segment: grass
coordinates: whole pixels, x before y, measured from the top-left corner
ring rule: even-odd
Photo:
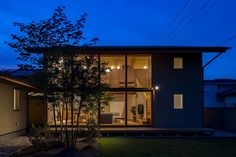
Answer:
[[[173,139],[137,138],[101,138],[100,143],[101,156],[104,157],[236,157],[236,139]]]

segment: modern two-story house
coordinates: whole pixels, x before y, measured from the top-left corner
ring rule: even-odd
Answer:
[[[101,62],[107,62],[110,69],[103,80],[111,85],[109,93],[113,98],[109,104],[99,113],[101,126],[107,126],[120,127],[139,126],[163,128],[203,128],[203,71],[202,54],[216,52],[220,54],[225,52],[230,48],[226,47],[190,47],[148,46],[105,46],[83,47],[65,46],[67,47],[42,48],[30,49],[29,52],[34,53],[62,53],[70,52],[77,53],[81,55],[90,53],[97,54],[98,58]],[[47,121],[49,125],[53,120],[51,111],[47,111]],[[83,121],[83,114],[79,120]],[[205,64],[209,64],[214,58]],[[132,115],[135,111],[136,116]]]

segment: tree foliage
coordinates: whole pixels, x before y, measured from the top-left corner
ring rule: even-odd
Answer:
[[[105,95],[109,85],[101,82],[100,79],[106,73],[107,67],[107,63],[100,63],[97,56],[93,54],[78,54],[78,52],[72,52],[68,49],[63,53],[55,52],[53,48],[64,47],[69,45],[78,46],[91,46],[95,44],[97,40],[97,38],[92,39],[89,44],[85,44],[85,38],[82,29],[86,20],[86,14],[84,14],[74,23],[68,20],[64,11],[65,7],[57,7],[52,16],[48,19],[37,22],[32,22],[28,24],[20,23],[14,23],[14,26],[18,27],[21,33],[19,34],[12,34],[12,41],[6,43],[11,47],[15,49],[19,54],[18,59],[22,61],[30,61],[30,65],[29,63],[18,65],[22,68],[43,68],[42,72],[36,75],[37,77],[35,82],[38,83],[38,87],[41,87],[43,93],[48,105],[48,110],[52,111],[53,115],[54,128],[59,142],[64,143],[67,148],[74,148],[82,129],[89,132],[93,131],[97,132],[99,125],[97,117],[100,105],[106,104],[109,99],[110,98]],[[34,48],[49,48],[51,50],[40,55],[32,55],[29,50]],[[87,115],[86,124],[82,128],[80,121],[80,114],[82,113]],[[98,135],[96,134],[89,134],[90,142],[92,135]]]
[[[78,46],[84,44],[85,38],[82,30],[86,21],[87,14],[81,15],[80,19],[73,23],[68,19],[64,11],[65,7],[58,6],[54,11],[53,15],[49,18],[44,20],[40,20],[39,22],[32,21],[31,23],[27,24],[22,23],[18,21],[12,24],[19,29],[20,33],[11,35],[12,41],[6,43],[11,47],[15,49],[15,51],[19,53],[18,59],[22,61],[30,61],[31,64],[18,64],[22,68],[37,68],[42,66],[42,56],[36,56],[25,50],[32,48],[58,47],[62,47],[68,45],[74,45]],[[84,45],[91,45],[95,43],[99,38],[93,38],[90,43]]]

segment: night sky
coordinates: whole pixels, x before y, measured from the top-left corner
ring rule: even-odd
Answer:
[[[18,22],[28,23],[32,21],[36,21],[50,17],[57,6],[62,5],[66,7],[66,14],[71,21],[78,19],[82,13],[87,13],[88,17],[84,31],[85,35],[88,39],[95,37],[100,39],[97,45],[120,45],[141,45],[188,46],[229,46],[233,48],[218,58],[205,69],[205,79],[226,78],[231,78],[236,79],[236,16],[236,0],[145,0],[56,0],[0,0],[0,69],[17,68],[16,53],[13,49],[9,48],[3,41],[10,41],[10,34],[17,33],[17,29],[11,23]],[[211,54],[204,57],[204,62],[206,62],[217,54]]]

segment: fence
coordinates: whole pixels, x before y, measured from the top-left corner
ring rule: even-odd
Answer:
[[[230,108],[204,108],[204,127],[217,129],[229,131],[236,131],[236,107],[232,107]]]

